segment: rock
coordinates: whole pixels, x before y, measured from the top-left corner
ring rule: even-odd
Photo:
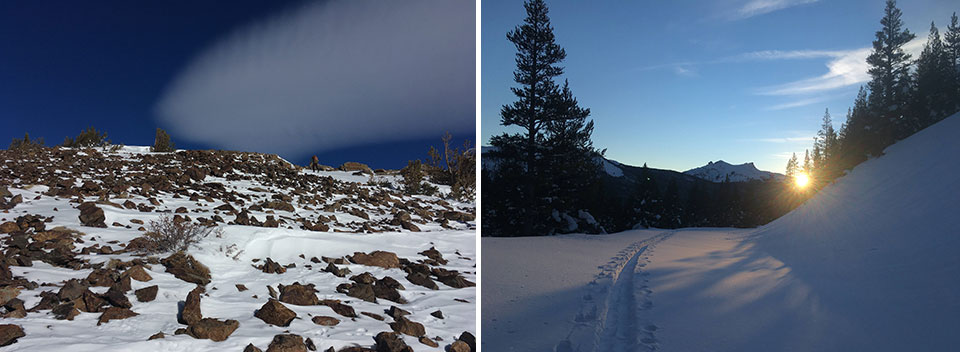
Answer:
[[[362,163],[354,162],[346,162],[341,165],[338,169],[342,171],[346,171],[350,172],[355,171],[360,171],[369,174],[373,174],[373,170],[369,166]]]
[[[242,292],[248,290],[248,289],[245,285],[241,284],[237,284],[235,285],[239,292]]]
[[[274,262],[271,258],[267,257],[264,264],[256,267],[265,273],[272,273],[281,274],[286,272],[286,268],[278,263]]]
[[[262,350],[250,343],[244,348],[243,352],[262,352]]]
[[[395,320],[398,320],[407,315],[411,314],[410,312],[399,308],[395,306],[391,306],[388,310],[386,310],[388,316],[389,316]]]
[[[104,211],[101,208],[97,207],[95,203],[91,202],[83,202],[78,208],[81,212],[79,216],[79,220],[83,226],[106,228]]]
[[[255,312],[254,316],[269,324],[284,327],[289,326],[290,322],[297,316],[296,313],[285,306],[278,301],[270,298],[260,309]]]
[[[152,280],[152,277],[147,273],[142,265],[135,265],[127,270],[120,276],[127,276],[133,279],[138,281],[145,282]]]
[[[268,290],[268,293],[271,298],[276,299],[278,298],[278,295],[275,289],[271,286],[267,286]]]
[[[172,274],[180,280],[205,286],[211,280],[209,268],[208,268],[188,254],[179,252],[161,260],[161,263],[166,267],[166,271]]]
[[[421,336],[418,341],[422,344],[435,348],[439,347],[439,344],[431,339],[425,336]]]
[[[11,197],[13,196],[11,192],[9,191],[7,187],[3,186],[0,186],[0,197]]]
[[[6,303],[3,307],[7,310],[2,316],[4,318],[23,318],[27,316],[27,312],[24,306],[24,302],[17,298],[13,298]]]
[[[192,290],[187,296],[181,312],[178,316],[178,322],[182,324],[190,325],[201,320],[202,319],[202,315],[200,303],[201,300],[200,295],[203,291],[202,287],[198,286]]]
[[[163,332],[159,332],[155,334],[150,336],[148,339],[148,341],[150,340],[166,338]]]
[[[151,239],[149,232],[147,235],[134,238],[135,239],[130,240],[125,248],[129,252],[156,252],[158,248],[157,243]]]
[[[331,273],[338,277],[344,277],[349,274],[350,274],[350,270],[347,268],[340,268],[336,266],[336,265],[332,263],[328,263],[327,267],[322,270],[322,271],[326,272]]]
[[[439,288],[437,284],[428,276],[420,272],[415,272],[406,276],[407,280],[414,284],[428,288],[432,290],[438,290]]]
[[[340,320],[336,318],[328,316],[313,316],[312,320],[315,324],[325,326],[334,326],[338,324],[339,324]]]
[[[353,284],[347,293],[347,295],[353,297],[369,302],[376,303],[376,296],[373,289],[373,286],[368,284]]]
[[[307,338],[305,341],[305,345],[308,350],[311,351],[315,351],[318,349],[311,338]]]
[[[0,346],[6,346],[17,342],[17,339],[26,336],[21,326],[10,324],[2,324],[0,327]]]
[[[5,305],[11,300],[17,297],[20,292],[20,288],[12,286],[7,286],[0,289],[0,306]]]
[[[239,322],[235,320],[227,320],[223,321],[212,318],[204,318],[194,323],[189,325],[187,329],[187,334],[198,339],[209,339],[216,342],[225,341],[239,326]]]
[[[207,176],[206,172],[200,169],[195,167],[192,167],[187,169],[184,173],[186,175],[192,180],[197,181],[201,181]]]
[[[119,280],[119,274],[112,270],[104,269],[96,269],[87,276],[86,280],[88,284],[92,286],[103,287],[110,287]]]
[[[372,284],[376,282],[376,278],[370,273],[368,272],[364,272],[364,273],[357,275],[351,277],[350,280],[354,281],[361,284]]]
[[[461,336],[457,339],[466,343],[470,349],[470,351],[476,351],[476,339],[474,335],[469,332],[465,331],[460,335]]]
[[[358,317],[354,309],[350,306],[339,302],[334,300],[327,300],[319,302],[321,305],[325,305],[329,307],[334,310],[334,312],[342,316],[349,317],[353,318]]]
[[[125,319],[131,317],[140,315],[127,308],[114,307],[110,307],[105,310],[101,315],[98,320],[97,326],[102,324],[111,320]]]
[[[301,336],[294,334],[278,334],[280,335],[275,335],[268,347],[267,352],[306,352],[307,348]]]
[[[376,297],[389,300],[394,302],[403,304],[408,303],[402,297],[398,290],[399,289],[404,289],[403,285],[390,277],[384,277],[383,279],[377,280],[373,287]]]
[[[102,312],[101,308],[108,303],[98,295],[95,294],[88,290],[85,290],[79,299],[75,300],[77,307],[80,311],[93,313],[96,312]]]
[[[429,314],[439,319],[444,319],[444,317],[441,311],[439,310],[433,312]]]
[[[457,273],[453,273],[455,274],[438,276],[439,281],[450,287],[458,288],[473,287],[477,285],[472,282],[467,280],[461,275]]]
[[[75,306],[75,302],[68,302],[59,305],[53,308],[51,312],[53,313],[55,318],[59,320],[73,320],[80,312]]]
[[[466,222],[475,220],[475,215],[463,212],[453,211],[443,211],[442,217],[447,220],[456,221]]]
[[[20,231],[19,227],[16,223],[12,221],[7,221],[9,222],[4,222],[0,227],[0,233],[11,233],[15,232]]]
[[[432,260],[436,261],[440,265],[445,265],[449,262],[443,258],[441,253],[432,246],[430,249],[417,253],[426,256]]]
[[[359,314],[362,314],[372,318],[379,321],[384,321],[385,319],[383,316],[376,314],[368,312],[362,312]]]
[[[318,305],[320,302],[316,295],[315,290],[312,285],[302,285],[296,282],[291,285],[283,286],[285,285],[279,285],[280,293],[279,300],[286,303],[298,305]]]
[[[374,336],[376,352],[413,352],[413,349],[407,345],[397,333],[391,332],[381,332]]]
[[[397,257],[395,253],[383,251],[374,251],[373,253],[367,254],[360,252],[355,252],[353,256],[349,258],[353,263],[364,265],[386,268],[400,268],[399,258]]]
[[[468,344],[463,341],[459,340],[455,340],[450,346],[448,350],[450,352],[470,352],[472,351],[469,346]]]
[[[131,308],[132,304],[124,293],[118,288],[116,286],[112,287],[104,294],[102,296],[108,302],[115,307],[124,308]]]
[[[281,210],[283,211],[294,212],[295,210],[294,206],[288,202],[277,200],[269,201],[262,204],[261,203],[261,207],[271,209]]]
[[[425,336],[425,330],[422,324],[411,321],[405,317],[401,317],[401,318],[389,324],[394,331],[415,337]]]
[[[142,288],[135,291],[135,294],[139,302],[148,302],[152,301],[156,298],[158,291],[158,285],[155,285],[143,288]]]
[[[173,213],[180,214],[188,213],[188,209],[185,207],[178,207]]]
[[[399,223],[402,228],[412,232],[420,232],[421,230],[417,225],[410,221],[403,221]]]

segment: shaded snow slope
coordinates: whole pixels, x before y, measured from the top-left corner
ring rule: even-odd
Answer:
[[[731,182],[741,182],[754,180],[781,179],[785,176],[781,174],[758,170],[752,162],[737,165],[733,165],[721,160],[714,162],[709,162],[704,166],[685,171],[683,173],[713,182],[723,182],[728,179]]]

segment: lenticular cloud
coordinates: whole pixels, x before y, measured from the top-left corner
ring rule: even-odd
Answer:
[[[203,52],[176,77],[157,104],[157,115],[178,137],[211,144],[223,148],[279,153],[315,152],[366,144],[438,136],[445,131],[465,133],[474,130],[475,68],[475,31],[474,3],[470,1],[417,0],[413,1],[334,0],[313,3],[238,30]]]

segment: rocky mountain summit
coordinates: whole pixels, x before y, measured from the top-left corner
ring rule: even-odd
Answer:
[[[400,177],[394,172],[375,170],[358,163],[312,172],[273,155],[222,151],[180,151],[173,153],[151,153],[139,147],[126,147],[110,152],[99,149],[46,148],[0,151],[0,250],[5,255],[0,263],[0,344],[16,350],[42,350],[75,343],[79,350],[180,350],[353,351],[472,350],[476,296],[474,204],[442,197],[449,187],[439,186],[440,196],[408,196],[399,191]],[[179,252],[162,246],[158,224],[176,224],[176,228],[201,229],[203,234]]]

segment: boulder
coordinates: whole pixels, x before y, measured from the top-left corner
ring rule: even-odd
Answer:
[[[182,324],[190,325],[201,320],[202,319],[202,315],[200,303],[201,300],[200,295],[203,291],[202,287],[197,286],[187,296],[181,312],[178,316],[178,322]]]
[[[320,302],[316,295],[316,291],[312,285],[302,285],[296,282],[290,285],[279,285],[280,294],[279,297],[279,301],[286,303],[298,305],[318,305]]]
[[[290,322],[297,316],[296,313],[285,306],[278,301],[270,298],[260,309],[255,312],[254,316],[269,324],[284,327],[289,326]]]
[[[239,326],[239,322],[235,320],[226,320],[222,321],[214,318],[204,318],[189,325],[187,329],[187,334],[198,339],[209,339],[216,342],[225,341]]]
[[[374,174],[373,170],[367,165],[362,163],[354,162],[344,162],[338,169],[342,171],[346,171],[351,172],[356,171],[360,171],[367,174]]]
[[[80,211],[79,220],[83,226],[104,228],[108,227],[105,223],[105,216],[103,210],[96,206],[95,202],[83,202],[78,208]]]
[[[262,352],[262,350],[251,343],[244,348],[243,352]]]
[[[459,336],[460,337],[456,340],[461,341],[462,341],[467,344],[470,349],[470,351],[477,351],[476,346],[476,339],[475,337],[472,333],[465,331]]]
[[[428,276],[420,272],[415,272],[406,276],[406,279],[412,283],[421,286],[426,287],[432,290],[438,290],[439,288],[437,284]]]
[[[147,273],[142,265],[134,265],[125,271],[121,276],[127,276],[133,279],[138,281],[145,282],[152,280],[152,277]]]
[[[355,252],[353,256],[349,257],[350,261],[356,264],[386,268],[400,268],[400,264],[399,259],[395,253],[383,251],[375,251],[369,254],[359,252]]]
[[[469,345],[463,341],[459,340],[455,340],[450,346],[448,350],[450,352],[472,352],[472,351]]]
[[[16,232],[21,230],[18,225],[14,222],[13,221],[9,221],[7,222],[2,223],[4,224],[0,224],[0,233],[9,233]]]
[[[110,307],[105,310],[101,315],[98,320],[98,326],[111,320],[125,319],[131,317],[140,315],[127,308],[114,307]]]
[[[311,319],[315,324],[323,326],[334,326],[340,323],[340,320],[336,318],[328,316],[315,316]]]
[[[374,336],[376,352],[413,352],[412,348],[408,346],[398,334],[393,332],[381,332]]]
[[[401,318],[389,324],[394,331],[415,337],[425,336],[425,330],[423,325],[419,323],[414,322],[410,320],[405,317],[401,317]]]
[[[161,264],[166,267],[166,271],[172,274],[179,279],[184,281],[201,285],[205,285],[211,281],[209,268],[208,268],[188,254],[179,252],[161,260]]]
[[[329,307],[334,310],[334,312],[342,316],[353,318],[358,317],[358,316],[354,309],[350,306],[339,302],[335,300],[325,300],[320,302],[321,305],[325,305]]]
[[[295,334],[278,334],[280,335],[275,335],[268,347],[267,352],[307,352],[307,348],[302,337]]]
[[[158,291],[158,285],[155,285],[143,288],[142,288],[135,291],[135,294],[139,302],[148,302],[152,301],[156,298]]]
[[[20,326],[12,324],[0,324],[0,346],[6,346],[17,342],[17,339],[25,336],[24,330]]]

